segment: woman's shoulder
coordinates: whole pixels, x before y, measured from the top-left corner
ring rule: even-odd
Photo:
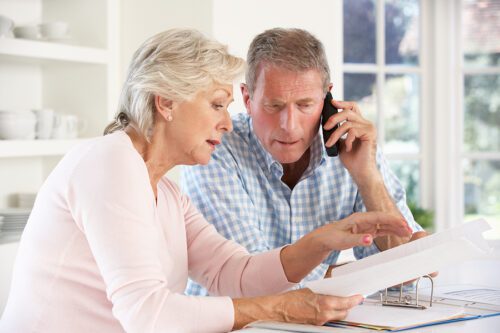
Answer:
[[[142,171],[145,167],[142,159],[136,150],[127,134],[121,131],[106,135],[105,136],[89,139],[75,146],[66,154],[61,163],[75,172],[86,174],[107,173],[111,176],[108,171],[117,176],[133,172]]]

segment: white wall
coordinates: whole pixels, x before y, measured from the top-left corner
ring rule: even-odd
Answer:
[[[212,32],[212,0],[185,0],[181,1],[163,0],[122,0],[121,5],[121,14],[120,31],[121,37],[120,44],[121,78],[124,78],[128,65],[133,54],[143,41],[149,37],[157,33],[170,28],[177,28],[186,27],[198,29],[205,34],[210,36]]]
[[[123,0],[121,3],[120,42],[120,85],[123,81],[131,58],[136,49],[149,37],[159,32],[172,28],[195,28],[208,36],[212,36],[212,0],[185,0],[181,1],[163,0]],[[168,177],[176,182],[179,178],[179,168],[177,167],[168,172]]]
[[[229,50],[235,54],[245,59],[249,44],[254,37],[265,30],[276,27],[305,29],[315,35],[324,45],[331,71],[334,85],[333,94],[338,99],[342,94],[336,75],[341,73],[338,68],[342,62],[341,55],[336,50],[341,41],[335,39],[331,31],[340,27],[342,15],[339,11],[339,0],[310,0],[306,2],[302,0],[276,0],[270,1],[258,0],[254,1],[238,0],[213,0],[213,36],[218,40],[229,45]],[[238,87],[234,87],[235,100],[229,108],[232,113],[244,111],[241,96]]]

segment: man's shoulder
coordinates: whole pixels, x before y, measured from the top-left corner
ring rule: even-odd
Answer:
[[[250,134],[251,130],[250,125],[250,120],[248,115],[243,113],[239,113],[232,117],[233,131],[225,135],[222,141],[222,144],[228,147],[233,147],[237,149],[241,147],[247,147],[249,144]]]

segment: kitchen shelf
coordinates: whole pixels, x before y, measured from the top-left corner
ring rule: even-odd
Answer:
[[[27,157],[59,156],[63,155],[72,147],[77,143],[82,142],[87,139],[76,139],[72,140],[0,140],[0,158]]]
[[[8,38],[2,38],[0,41],[0,58],[18,61],[23,60],[31,62],[61,61],[74,62],[88,64],[100,64],[104,65],[108,64],[109,58],[109,54],[107,50],[73,45],[42,41]]]
[[[59,139],[45,140],[0,140],[0,207],[8,207],[16,204],[15,193],[36,193],[60,160],[72,147],[92,137],[100,136],[104,128],[113,116],[119,96],[120,86],[119,56],[120,0],[31,0],[27,1],[7,0],[0,0],[0,13],[10,18],[19,25],[33,25],[43,22],[67,22],[70,38],[59,40],[38,39],[34,40],[10,37],[0,38],[0,110],[19,111],[41,109],[52,109],[56,115],[73,115],[86,124],[79,132],[79,138],[72,140]],[[59,126],[54,118],[54,127]]]

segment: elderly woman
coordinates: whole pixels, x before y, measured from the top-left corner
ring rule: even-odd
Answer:
[[[264,296],[289,290],[334,249],[343,249],[358,245],[369,245],[378,233],[409,234],[406,223],[396,217],[375,213],[359,214],[318,229],[291,245],[253,256],[240,246],[223,238],[206,222],[176,185],[163,175],[178,164],[206,164],[223,135],[233,128],[227,109],[232,100],[232,82],[242,71],[243,61],[228,54],[225,47],[193,30],[169,30],[147,40],[135,54],[124,86],[117,120],[107,128],[105,136],[87,141],[68,152],[41,188],[20,245],[9,300],[0,324],[0,332],[220,332],[238,328],[253,320],[265,319],[318,324],[345,317],[347,310],[362,301],[361,295],[344,298],[316,295],[307,289],[290,291],[278,295]],[[213,295],[227,295],[216,297],[192,297],[183,295],[188,276],[207,287]]]

